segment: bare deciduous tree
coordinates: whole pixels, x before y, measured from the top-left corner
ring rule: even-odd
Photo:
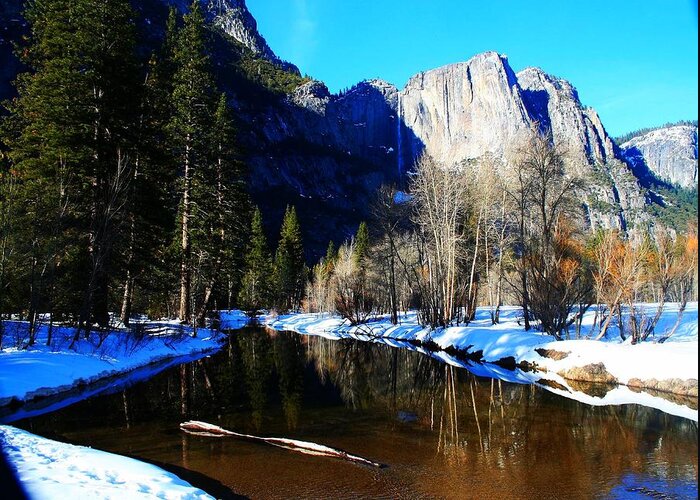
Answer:
[[[350,241],[340,247],[334,269],[332,284],[335,294],[335,305],[337,311],[353,325],[365,323],[373,311],[374,305],[373,298],[368,292],[360,267],[354,253],[354,242]]]
[[[519,258],[516,270],[518,278],[512,282],[521,302],[526,330],[530,328],[530,313],[538,319],[543,329],[557,338],[561,338],[562,332],[570,323],[568,316],[575,304],[585,304],[578,312],[580,317],[586,307],[585,267],[581,263],[582,256],[574,251],[575,245],[572,237],[575,231],[568,221],[576,221],[581,209],[574,196],[582,181],[568,165],[569,160],[566,148],[554,143],[551,134],[544,134],[534,127],[517,141],[508,158],[512,171],[508,194],[514,206],[517,228],[515,250]]]
[[[411,183],[411,191],[415,208],[414,217],[423,245],[423,264],[420,276],[422,303],[422,317],[424,322],[435,327],[448,325],[453,319],[457,312],[459,288],[458,277],[458,265],[465,255],[465,220],[468,212],[467,179],[463,172],[455,168],[449,168],[440,164],[427,155],[423,155],[416,163],[416,172]]]

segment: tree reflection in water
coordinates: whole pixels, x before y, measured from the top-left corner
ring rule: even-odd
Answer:
[[[303,484],[302,496],[331,495],[327,481],[330,474],[340,496],[373,496],[387,493],[378,484],[420,496],[446,497],[470,487],[474,497],[532,497],[547,492],[554,496],[604,496],[629,478],[683,479],[697,493],[697,423],[637,405],[593,407],[567,399],[533,385],[519,385],[475,376],[466,369],[444,363],[420,352],[373,343],[248,329],[231,335],[227,346],[215,356],[175,368],[111,396],[93,398],[54,413],[21,422],[21,426],[38,433],[59,433],[80,443],[177,463],[209,474],[251,496],[265,496],[273,490],[255,489],[268,482],[293,495],[293,488]],[[181,435],[176,429],[183,418],[209,421],[238,432],[306,439],[337,447],[389,464],[379,484],[374,477],[363,484],[365,471],[318,459],[309,467],[326,471],[310,480],[304,461],[257,446],[240,455],[243,444]],[[301,484],[294,475],[307,474]],[[268,472],[278,465],[274,479]],[[250,472],[243,478],[240,467]]]
[[[417,415],[415,424],[432,430],[437,426],[436,451],[457,471],[475,460],[482,469],[501,469],[505,476],[524,481],[531,467],[521,467],[524,461],[535,467],[554,470],[564,467],[583,491],[593,491],[589,471],[599,468],[603,461],[614,475],[629,472],[631,463],[633,472],[642,473],[643,464],[651,462],[673,470],[659,471],[670,477],[686,474],[689,466],[697,479],[697,457],[689,464],[679,464],[674,456],[693,456],[697,447],[697,423],[667,415],[654,409],[636,405],[593,407],[567,400],[533,385],[518,385],[477,377],[466,370],[453,367],[421,354],[376,344],[344,340],[339,341],[316,337],[305,337],[308,358],[322,379],[327,379],[338,386],[345,404],[352,409],[373,407],[388,409],[396,419],[398,411]],[[570,415],[568,420],[561,419],[559,414],[552,414],[560,402]]]

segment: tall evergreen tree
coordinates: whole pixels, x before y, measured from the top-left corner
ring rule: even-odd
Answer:
[[[86,106],[81,106],[80,97],[87,93],[86,77],[79,72],[84,60],[74,48],[77,44],[71,25],[71,11],[68,1],[54,0],[38,0],[27,5],[25,16],[30,26],[30,38],[26,47],[22,47],[23,62],[30,70],[18,76],[16,82],[18,97],[6,105],[10,113],[3,125],[3,138],[9,149],[9,156],[18,177],[19,218],[24,229],[21,235],[20,251],[24,254],[26,265],[22,270],[27,284],[29,329],[32,336],[38,308],[43,306],[52,309],[58,304],[48,304],[47,289],[51,288],[48,278],[60,258],[65,277],[64,304],[73,312],[77,312],[76,299],[79,295],[79,286],[76,282],[77,269],[83,266],[81,249],[87,248],[77,230],[68,239],[62,229],[80,228],[83,216],[76,202],[69,213],[62,209],[69,197],[81,199],[81,186],[75,174],[81,164],[90,163],[89,136],[82,124],[87,122]]]
[[[198,0],[192,3],[189,13],[185,15],[183,27],[178,33],[174,54],[174,83],[172,96],[173,114],[170,124],[171,139],[181,178],[180,190],[179,229],[178,233],[180,262],[179,297],[178,318],[184,322],[190,322],[192,314],[192,291],[193,259],[192,236],[194,221],[205,214],[197,211],[196,188],[195,183],[200,182],[204,173],[208,167],[209,155],[208,131],[211,124],[214,83],[209,68],[209,59],[206,48],[204,19]]]
[[[323,272],[326,277],[329,277],[331,274],[335,265],[338,255],[334,242],[330,240],[327,247],[326,253],[324,257],[322,262],[324,267]]]
[[[80,49],[86,54],[88,85],[87,104],[89,108],[92,138],[91,145],[92,161],[88,166],[86,179],[90,184],[88,248],[90,271],[80,313],[80,324],[88,330],[87,323],[92,320],[106,327],[109,321],[109,274],[118,271],[112,267],[114,242],[123,234],[126,196],[136,159],[135,148],[138,114],[138,106],[134,106],[133,99],[139,95],[138,76],[139,72],[135,54],[135,32],[134,15],[129,0],[83,0],[74,3],[79,13],[75,18],[76,34]]]
[[[174,179],[171,160],[166,147],[165,126],[169,118],[169,97],[171,93],[169,82],[172,75],[168,74],[169,65],[164,62],[164,57],[153,54],[148,63],[142,86],[140,108],[136,129],[134,160],[126,205],[127,219],[127,236],[119,241],[119,253],[123,258],[122,266],[126,272],[120,282],[123,290],[120,316],[124,324],[128,325],[134,301],[139,290],[147,292],[164,301],[162,291],[168,281],[164,275],[168,273],[164,265],[164,252],[167,246],[166,235],[171,228],[173,207],[168,193]],[[141,310],[154,310],[162,316],[165,312],[161,307],[154,307],[142,296]]]
[[[253,316],[261,308],[270,305],[272,289],[271,285],[273,269],[273,265],[266,238],[263,229],[262,214],[256,206],[253,213],[250,230],[250,238],[246,250],[244,271],[239,296],[239,306]]]
[[[368,228],[366,222],[362,221],[359,226],[354,241],[354,256],[356,263],[363,273],[369,256],[369,247],[370,245]]]
[[[244,185],[242,165],[236,155],[235,139],[226,96],[223,92],[220,96],[212,118],[208,140],[211,148],[211,159],[205,167],[199,170],[194,191],[201,216],[194,221],[194,229],[193,246],[200,250],[200,255],[207,255],[208,259],[200,265],[201,282],[197,318],[201,325],[207,312],[218,295],[226,294],[226,303],[230,302],[228,295],[235,279],[236,267],[240,267],[242,263],[240,257],[244,249],[244,243],[241,236],[247,229],[246,216],[249,212],[247,195]]]
[[[282,310],[296,309],[300,306],[307,273],[304,258],[304,253],[300,228],[295,208],[287,205],[280,233],[280,238],[275,257],[275,284],[278,295],[277,305]]]
[[[131,99],[137,94],[135,84],[136,68],[133,14],[128,0],[36,0],[28,4],[26,16],[31,28],[31,37],[23,53],[25,63],[31,70],[17,78],[18,98],[8,106],[12,114],[3,127],[4,140],[10,148],[10,156],[21,182],[25,246],[28,258],[30,325],[40,307],[77,315],[83,328],[93,321],[105,326],[108,321],[108,276],[114,242],[122,213],[124,189],[131,162],[133,111]],[[53,288],[55,300],[49,299]]]

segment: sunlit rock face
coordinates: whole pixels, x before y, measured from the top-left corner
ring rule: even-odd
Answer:
[[[420,73],[411,78],[399,95],[400,115],[405,126],[422,142],[426,152],[441,160],[458,162],[487,154],[503,154],[506,147],[521,132],[536,124],[544,131],[551,131],[554,141],[564,146],[572,156],[587,163],[603,163],[616,158],[613,142],[607,134],[595,110],[583,106],[575,89],[568,81],[548,75],[538,68],[528,68],[515,75],[506,57],[492,51],[478,55],[463,63],[454,64]]]
[[[552,139],[569,156],[572,174],[581,175],[589,181],[580,195],[585,208],[589,226],[625,228],[631,224],[637,226],[645,224],[648,216],[643,211],[646,202],[640,186],[628,166],[622,162],[613,142],[606,132],[595,110],[583,106],[575,89],[568,81],[548,75],[538,68],[528,68],[515,75],[505,56],[487,51],[463,62],[420,73],[411,78],[398,96],[397,113],[401,121],[397,142],[399,161],[409,166],[422,151],[447,164],[455,164],[487,155],[503,158],[523,133],[534,127],[552,134]]]
[[[538,68],[527,68],[516,75],[530,115],[543,129],[550,130],[556,142],[566,146],[571,154],[590,163],[602,163],[615,158],[614,147],[594,109],[583,107],[576,90],[568,81],[548,75]]]
[[[427,153],[441,161],[457,162],[489,153],[502,154],[506,145],[521,131],[528,128],[531,121],[522,98],[516,78],[505,57],[491,51],[476,56],[464,63],[454,64],[417,74],[410,79],[399,95],[401,121],[421,143]],[[411,152],[416,153],[418,148],[411,144]]]
[[[657,129],[636,137],[622,144],[621,147],[625,156],[636,168],[649,170],[662,180],[687,188],[697,187],[698,159],[698,131],[696,127],[685,125],[679,125]]]

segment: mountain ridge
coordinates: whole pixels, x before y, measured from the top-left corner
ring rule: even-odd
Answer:
[[[280,60],[268,45],[243,0],[201,0],[214,36],[213,67],[222,89],[226,90],[238,123],[239,137],[250,172],[250,189],[255,201],[263,207],[269,235],[276,232],[275,220],[280,220],[287,203],[296,205],[314,256],[324,251],[328,239],[352,235],[360,221],[369,217],[373,195],[382,184],[406,184],[406,174],[419,154],[426,152],[441,160],[459,163],[488,154],[504,155],[505,147],[521,132],[533,126],[550,130],[556,143],[568,145],[590,182],[582,196],[590,227],[644,228],[654,224],[649,205],[656,202],[603,126],[595,110],[582,105],[576,88],[565,79],[555,77],[534,66],[515,73],[506,56],[490,50],[466,60],[413,74],[402,90],[381,79],[363,80],[345,92],[331,93],[323,82],[300,77],[297,66]],[[156,46],[170,5],[185,13],[189,3],[182,0],[132,0],[152,46]],[[1,76],[0,87],[13,77],[11,69]]]

